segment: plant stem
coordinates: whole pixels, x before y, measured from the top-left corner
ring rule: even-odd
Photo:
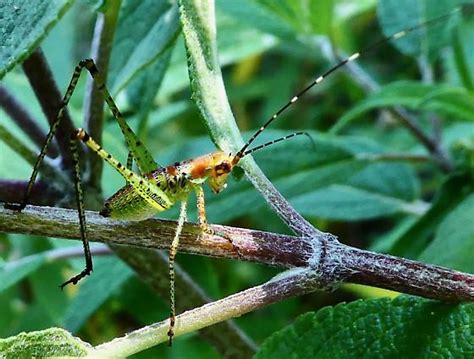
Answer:
[[[12,119],[37,146],[40,149],[46,139],[46,134],[24,106],[19,102],[15,98],[4,86],[0,86],[0,105],[4,110]],[[48,147],[47,155],[51,157],[56,157],[59,155],[56,143],[53,142],[49,148]]]
[[[176,318],[175,334],[179,336],[238,316],[288,298],[308,293],[320,285],[318,279],[308,270],[298,269],[289,272],[262,285],[254,287],[195,309],[185,312]],[[89,357],[122,357],[134,354],[168,340],[167,333],[169,323],[168,320],[138,330],[104,344],[98,346],[89,353]]]
[[[140,248],[135,248],[129,251],[127,247],[114,245],[112,248],[117,255],[131,266],[141,279],[163,298],[169,297],[169,280],[163,274],[168,272],[168,258],[167,254],[160,251]],[[251,357],[256,352],[256,345],[232,321],[225,321],[214,326],[203,329],[198,332],[201,337],[215,347],[216,350],[225,358]],[[180,299],[176,302],[176,309],[180,312],[190,308],[196,308],[212,301],[189,275],[181,269],[180,265],[175,264],[175,296]]]
[[[45,182],[38,180],[33,186],[30,198],[30,203],[35,205],[44,206],[51,206],[64,197],[64,195]],[[8,203],[18,203],[22,200],[28,184],[28,181],[10,180],[0,180],[0,201]]]
[[[37,48],[24,62],[22,66],[25,73],[47,118],[50,126],[57,120],[57,114],[62,102],[62,96],[56,84],[52,73],[46,59],[43,54],[41,49]],[[65,169],[70,169],[72,164],[71,155],[69,147],[70,136],[74,129],[74,125],[66,108],[61,124],[57,127],[56,138],[62,161],[62,167]]]
[[[106,83],[110,57],[113,41],[121,4],[121,0],[110,1],[104,13],[98,13],[92,42],[91,55],[103,78],[104,83]],[[104,101],[103,97],[92,79],[88,78],[86,94],[84,101],[84,126],[90,135],[100,144],[102,143],[102,137],[104,118],[104,113],[103,109]],[[103,165],[103,160],[90,150],[87,150],[88,155],[89,171],[89,178],[86,179],[85,184],[95,192],[100,193],[101,176]]]
[[[328,256],[336,258],[344,258],[344,263],[336,268],[333,274],[336,278],[340,276],[346,282],[370,285],[400,292],[407,293],[449,302],[474,301],[474,275],[458,272],[441,267],[393,256],[372,252],[338,244],[328,246]]]
[[[305,237],[296,237],[239,228],[213,225],[214,232],[229,235],[245,260],[274,266],[289,268],[299,267],[310,268],[322,282],[332,285],[343,282],[374,285],[381,288],[390,289],[434,299],[449,301],[474,300],[474,276],[440,267],[393,256],[365,251],[343,245],[332,236],[323,240]],[[176,222],[152,219],[138,222],[113,221],[90,211],[86,213],[90,237],[97,241],[109,244],[122,244],[145,248],[168,248],[175,232]],[[74,239],[80,239],[76,210],[27,206],[23,212],[18,213],[0,208],[0,232],[20,233]],[[180,249],[185,252],[210,256],[239,259],[239,256],[227,239],[218,235],[203,234],[197,225],[185,224],[180,241]]]

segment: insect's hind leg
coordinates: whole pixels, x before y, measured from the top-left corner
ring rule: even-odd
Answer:
[[[234,243],[231,237],[229,237],[226,233],[218,232],[210,227],[207,221],[205,209],[205,200],[204,191],[202,186],[197,186],[195,190],[196,194],[199,224],[200,227],[203,232],[212,235],[218,235],[224,238],[229,242],[239,258],[240,259],[244,259],[238,247]]]
[[[71,136],[70,143],[70,147],[72,155],[74,174],[74,183],[76,196],[76,200],[80,224],[80,230],[86,264],[84,270],[75,276],[63,283],[60,287],[62,290],[68,283],[77,284],[79,280],[90,274],[93,270],[93,266],[89,243],[87,235],[87,229],[86,225],[84,203],[80,175],[80,171],[79,158],[76,141],[78,140],[76,132]]]
[[[5,208],[21,212],[25,208],[31,194],[32,189],[38,175],[40,166],[43,161],[49,146],[64,116],[64,112],[75,89],[82,70],[87,64],[82,60],[76,67],[69,84],[57,114],[56,119],[51,126],[44,143],[34,165],[23,199],[20,203],[5,203]],[[81,238],[83,245],[86,265],[83,271],[61,285],[61,288],[70,283],[75,284],[81,279],[91,273],[93,269],[92,259],[87,236],[86,224],[83,200],[83,195],[80,177],[79,158],[76,142],[75,133],[70,140],[70,149],[72,154],[73,164],[73,177],[80,228]]]
[[[143,144],[137,137],[125,120],[105,85],[104,79],[92,59],[87,59],[82,61],[83,65],[89,72],[96,84],[97,88],[102,95],[106,103],[110,109],[114,118],[118,123],[126,141],[128,149],[130,150],[127,162],[127,168],[131,169],[132,160],[135,160],[141,174],[144,174],[152,171],[159,167],[153,158],[153,157]]]
[[[5,208],[18,211],[22,211],[27,205],[31,192],[39,171],[39,169],[53,138],[57,131],[58,127],[64,116],[64,112],[75,89],[82,70],[85,65],[83,60],[76,67],[72,76],[69,84],[54,122],[53,122],[47,135],[45,141],[35,162],[32,173],[28,182],[28,184],[24,194],[23,199],[20,203],[6,203]]]

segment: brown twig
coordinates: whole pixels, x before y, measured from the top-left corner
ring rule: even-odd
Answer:
[[[37,48],[23,63],[23,69],[47,118],[50,125],[55,122],[57,118],[57,114],[62,102],[62,96],[57,86],[47,61],[40,48]],[[69,112],[66,109],[62,122],[58,127],[55,138],[58,144],[58,148],[62,158],[62,164],[63,168],[68,169],[72,167],[71,154],[69,150],[69,140],[74,128]]]
[[[53,205],[63,198],[63,194],[56,190],[50,185],[45,183],[40,180],[35,183],[32,190],[30,200],[31,204],[43,206]],[[10,180],[0,180],[0,201],[11,203],[18,203],[22,200],[28,184],[28,181]]]
[[[107,7],[105,13],[98,13],[93,38],[91,52],[91,56],[94,60],[103,78],[104,83],[106,83],[111,51],[121,3],[121,1],[113,1]],[[86,94],[84,101],[84,126],[90,135],[100,144],[102,143],[102,136],[104,120],[104,99],[97,87],[90,77],[88,78]],[[101,177],[103,165],[102,159],[90,150],[87,150],[88,154],[89,172],[89,178],[86,179],[85,185],[100,193]]]
[[[0,85],[0,105],[11,118],[40,149],[46,139],[46,134],[38,124],[37,122],[23,105],[19,102],[16,99],[5,87]],[[56,143],[52,143],[47,152],[47,155],[51,157],[58,157],[58,151]]]
[[[321,246],[320,239],[295,237],[239,228],[220,226],[211,226],[218,233],[233,237],[233,242],[245,260],[288,268],[298,267],[311,268],[321,281],[330,285],[346,282],[375,285],[379,287],[439,300],[453,301],[474,300],[474,276],[472,275],[397,257],[360,250],[342,245],[333,236],[326,234]],[[94,212],[87,212],[87,219],[91,239],[110,244],[120,244],[148,248],[168,248],[173,237],[176,225],[175,221],[149,220],[138,222],[114,221],[105,218]],[[56,208],[28,206],[21,214],[0,208],[0,232],[7,232],[31,234],[74,239],[80,238],[76,211]],[[180,249],[185,252],[203,255],[239,259],[238,255],[228,240],[218,235],[203,234],[197,225],[185,224],[180,242]]]

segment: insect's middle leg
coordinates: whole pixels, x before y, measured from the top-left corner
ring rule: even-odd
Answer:
[[[197,207],[198,213],[199,225],[204,233],[211,235],[215,234],[220,236],[224,238],[229,242],[239,258],[242,259],[243,257],[238,247],[234,243],[232,239],[226,233],[218,232],[210,227],[207,221],[205,209],[205,202],[204,191],[201,185],[196,188]]]
[[[170,246],[169,255],[169,267],[170,289],[170,322],[168,334],[169,340],[169,344],[171,347],[174,334],[175,318],[176,314],[175,305],[175,276],[174,265],[178,247],[179,243],[179,239],[185,220],[186,222],[187,208],[187,201],[185,200],[181,202],[180,213],[176,230],[175,235],[172,242]]]

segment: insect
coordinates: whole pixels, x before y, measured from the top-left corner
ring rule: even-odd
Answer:
[[[170,314],[169,341],[171,345],[174,334],[173,330],[175,323],[174,264],[181,232],[187,216],[187,200],[190,193],[196,192],[199,224],[204,233],[214,233],[207,221],[205,210],[205,199],[202,185],[207,181],[212,191],[218,193],[225,189],[228,176],[244,157],[259,150],[290,138],[306,134],[305,132],[296,132],[254,147],[250,147],[263,131],[284,112],[312,88],[334,72],[352,61],[356,60],[374,48],[388,41],[402,38],[409,33],[452,15],[451,13],[396,33],[359,52],[354,53],[328,70],[295,95],[260,127],[236,154],[226,153],[220,150],[195,158],[175,163],[168,166],[160,166],[127,124],[105,85],[103,77],[91,59],[82,60],[77,65],[63,99],[62,105],[58,112],[56,121],[52,125],[34,166],[23,201],[19,204],[8,203],[4,207],[19,211],[25,208],[40,167],[48,148],[63,117],[65,109],[74,91],[83,68],[90,73],[122,131],[132,158],[137,164],[138,172],[132,171],[131,160],[125,166],[104,149],[85,131],[79,128],[72,133],[70,141],[74,172],[74,182],[81,234],[86,264],[84,270],[61,285],[62,288],[68,284],[76,284],[93,271],[93,265],[89,245],[83,199],[77,142],[82,142],[110,165],[125,178],[127,184],[106,200],[100,214],[105,217],[137,221],[152,217],[157,213],[164,211],[179,203],[180,211],[176,231],[169,250],[170,302],[171,310]]]

